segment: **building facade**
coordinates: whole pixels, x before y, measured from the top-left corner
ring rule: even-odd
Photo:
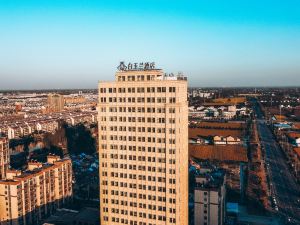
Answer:
[[[225,180],[223,172],[218,172],[204,171],[206,172],[196,177],[196,185],[194,193],[194,225],[223,225],[225,217]]]
[[[49,112],[59,112],[64,110],[64,99],[63,95],[57,94],[49,94],[48,97],[47,101],[48,107]]]
[[[72,197],[72,165],[70,159],[60,159],[60,157],[51,155],[47,157],[47,163],[45,164],[37,162],[29,162],[28,167],[28,171],[24,172],[14,170],[7,171],[6,179],[0,181],[0,225],[31,225],[40,224],[41,220],[54,213],[56,209],[61,207],[69,202]]]
[[[6,176],[6,172],[9,166],[10,157],[9,156],[9,142],[7,138],[5,137],[1,137],[0,135],[0,180],[5,179]]]
[[[188,115],[187,92],[187,79],[182,76],[166,76],[161,69],[151,69],[125,70],[117,71],[114,82],[99,82],[99,103],[98,107],[100,179],[100,219],[102,225],[126,224],[135,225],[156,225],[165,224],[188,225]]]

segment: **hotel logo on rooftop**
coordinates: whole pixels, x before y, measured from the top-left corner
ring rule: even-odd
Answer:
[[[153,62],[149,62],[135,63],[131,63],[125,64],[124,60],[123,62],[122,60],[117,68],[120,71],[131,71],[148,70],[155,70],[155,63]]]

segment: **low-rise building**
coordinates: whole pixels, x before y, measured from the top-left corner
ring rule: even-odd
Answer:
[[[8,133],[8,138],[10,139],[19,138],[23,136],[23,130],[19,125],[15,124],[8,127],[7,135]]]
[[[240,138],[239,137],[227,136],[226,137],[222,136],[214,136],[213,139],[214,144],[217,145],[235,144],[242,144],[242,142]]]
[[[97,111],[73,112],[67,112],[63,111],[65,112],[53,113],[49,115],[45,115],[27,118],[18,119],[4,120],[0,121],[0,133],[1,133],[8,137],[8,139],[16,139],[24,137],[22,136],[27,136],[37,131],[53,133],[58,129],[60,121],[64,121],[70,125],[76,125],[80,123],[91,124],[97,122]]]
[[[225,186],[225,174],[222,170],[213,171],[209,171],[205,170],[205,171],[196,177],[196,185],[194,193],[194,225],[223,225],[225,216],[225,197],[226,193]]]
[[[62,208],[63,209],[58,209],[56,213],[48,218],[44,221],[43,225],[62,225],[60,224],[67,225],[99,225],[100,223],[100,218],[99,209],[95,208],[86,207],[79,211]]]
[[[216,135],[218,136],[214,136],[213,139],[214,144],[219,145],[226,145],[227,141],[226,143],[226,137],[220,136]]]
[[[51,133],[56,132],[54,131],[58,129],[58,121],[54,120],[50,120],[46,121],[41,121],[37,123],[37,130],[43,131]]]
[[[291,144],[295,145],[296,147],[300,147],[300,133],[298,132],[290,132],[289,131],[288,136],[291,142]]]
[[[65,96],[64,95],[64,100],[65,104],[72,104],[85,103],[87,101],[85,97],[83,96],[73,95],[67,96],[69,95]]]

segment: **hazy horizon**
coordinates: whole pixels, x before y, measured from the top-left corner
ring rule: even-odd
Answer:
[[[65,1],[10,0],[0,2],[0,90],[61,89],[74,89],[97,88],[98,80],[113,80],[115,71],[120,61],[133,62],[154,62],[166,72],[175,72],[182,71],[188,78],[190,86],[213,87],[230,87],[295,86],[300,85],[300,2],[289,0],[284,2],[277,0],[242,2],[237,0],[208,2],[204,1],[188,1],[146,0],[142,2],[137,0],[125,1]]]
[[[189,89],[198,89],[196,88],[203,89],[240,89],[244,88],[251,89],[251,88],[255,89],[261,89],[259,88],[265,89],[280,88],[278,89],[291,88],[296,88],[296,89],[300,88],[300,85],[298,86],[293,85],[295,86],[290,85],[292,86],[188,86]],[[98,91],[98,88],[54,88],[47,88],[45,89],[0,89],[0,93],[8,92],[12,92],[17,91],[24,92],[39,91],[37,92],[46,91],[44,92],[51,91],[55,92],[64,91],[83,91],[87,90],[89,91],[93,90]]]

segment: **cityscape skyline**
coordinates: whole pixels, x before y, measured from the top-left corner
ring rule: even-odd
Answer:
[[[116,70],[115,81],[100,81],[98,91],[85,90],[45,91],[8,91],[0,94],[0,196],[0,223],[5,225],[12,224],[19,225],[74,224],[107,225],[121,224],[140,225],[179,224],[202,225],[249,224],[255,220],[260,224],[299,224],[300,138],[300,94],[296,88],[187,88],[187,77],[183,74],[166,74],[162,69],[158,69],[152,61],[148,63],[120,63]],[[242,214],[237,208],[244,208]]]
[[[181,0],[118,0],[112,1],[90,0],[0,0],[0,225],[223,225],[300,225],[300,5],[300,0],[229,1]]]
[[[202,1],[191,1],[187,4],[180,1],[142,1],[116,1],[112,2],[84,1],[42,1],[25,1],[1,1],[0,6],[0,24],[1,28],[0,45],[0,75],[2,79],[0,90],[19,89],[30,89],[97,88],[97,80],[109,80],[120,61],[152,61],[159,62],[157,67],[164,68],[167,73],[181,71],[189,77],[189,86],[210,87],[217,86],[226,87],[249,86],[293,86],[300,83],[300,68],[298,63],[300,48],[299,34],[300,16],[299,3],[292,1],[285,2],[271,1],[244,3],[233,1],[227,4],[220,1],[215,4]]]

